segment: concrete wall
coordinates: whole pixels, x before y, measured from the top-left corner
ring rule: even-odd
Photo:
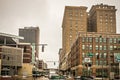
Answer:
[[[23,63],[22,68],[18,70],[18,74],[21,75],[32,76],[32,73],[33,65],[29,63]]]

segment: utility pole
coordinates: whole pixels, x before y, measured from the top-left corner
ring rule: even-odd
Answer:
[[[45,52],[44,51],[45,46],[47,46],[47,44],[37,44],[33,43],[31,44],[33,48],[32,57],[32,63],[35,64],[36,63],[34,58],[35,58],[37,57],[33,55],[35,55],[35,50],[36,48],[34,47],[39,46],[43,46],[41,48],[41,52]],[[34,80],[36,80],[37,77],[36,73],[34,78],[33,76]],[[36,64],[34,67],[36,72],[36,67],[35,69],[36,66]],[[33,73],[32,72],[32,74],[33,74]]]

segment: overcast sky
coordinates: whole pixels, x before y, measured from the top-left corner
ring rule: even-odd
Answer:
[[[88,9],[88,12],[92,5],[100,4],[101,3],[116,6],[117,12],[116,19],[117,17],[117,32],[120,33],[120,0],[0,0],[0,32],[9,33],[9,34],[18,35],[18,32],[19,28],[27,27],[32,26],[39,26],[40,30],[40,43],[42,44],[44,43],[49,45],[45,47],[45,51],[43,54],[40,50],[40,59],[41,59],[45,60],[48,64],[48,67],[55,67],[58,65],[54,66],[53,64],[55,63],[47,62],[48,61],[58,61],[58,52],[60,47],[61,49],[62,45],[62,26],[61,28],[62,23],[64,10],[65,6],[84,6],[88,7],[87,11]]]

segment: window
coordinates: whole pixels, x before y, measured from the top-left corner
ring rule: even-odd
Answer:
[[[86,42],[88,42],[88,37],[86,37]]]
[[[85,53],[82,53],[82,57],[84,58],[85,57]]]
[[[8,56],[7,60],[9,60],[11,58]]]
[[[118,38],[118,42],[120,45],[120,38]]]
[[[72,13],[69,13],[69,16],[72,16]]]
[[[70,25],[70,29],[72,29],[72,25]]]
[[[72,10],[70,8],[69,12],[69,16],[72,16]]]
[[[24,47],[24,52],[26,52],[27,51],[27,47],[25,45]]]
[[[3,59],[5,59],[5,57],[7,56],[3,55]]]
[[[103,64],[106,65],[107,65],[107,61],[103,61]]]
[[[114,7],[111,7],[111,9],[114,9]]]
[[[85,38],[83,36],[82,41],[83,42],[85,42]]]
[[[115,37],[114,39],[114,43],[116,43],[117,42]]]
[[[117,46],[114,46],[114,50],[117,50]]]
[[[75,16],[78,16],[78,10],[75,11]]]
[[[104,53],[104,58],[106,58],[107,53]]]
[[[101,52],[100,54],[99,52],[99,56],[101,59],[103,54]]]
[[[100,49],[98,50],[102,50],[102,45],[100,45]]]
[[[82,45],[82,49],[85,50],[85,45]]]
[[[96,59],[97,59],[99,55],[97,54],[99,53],[94,54],[96,55]]]
[[[89,41],[90,42],[92,42],[92,38],[90,36]]]
[[[102,22],[102,19],[100,19],[100,22]]]
[[[102,38],[99,38],[99,42],[102,42]]]
[[[106,46],[104,44],[103,49],[104,50],[106,50]]]
[[[102,65],[103,61],[100,60],[100,65]]]
[[[96,45],[96,50],[98,50],[98,45]]]
[[[106,38],[103,38],[103,42],[106,42]]]
[[[100,17],[101,18],[102,18],[101,14]]]
[[[112,38],[110,38],[109,41],[109,43],[112,43]]]
[[[70,31],[72,31],[72,28],[70,28]]]
[[[106,19],[106,22],[108,22],[108,19]]]
[[[72,17],[68,18],[71,19],[72,19]]]
[[[99,63],[97,59],[96,61],[96,65],[100,64]]]
[[[110,50],[113,50],[113,46],[111,44],[110,46]]]
[[[92,50],[92,45],[91,46],[90,44],[89,49]]]
[[[84,14],[80,14],[81,18],[83,15]]]
[[[71,38],[72,38],[72,35],[68,36]]]
[[[86,50],[89,50],[89,45],[86,45]]]
[[[98,42],[98,38],[95,38],[95,42]]]

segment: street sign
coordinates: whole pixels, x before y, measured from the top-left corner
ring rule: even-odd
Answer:
[[[88,62],[86,63],[91,62],[90,58],[86,58],[85,57],[84,62]]]
[[[90,57],[93,57],[93,53],[88,53],[89,58]]]
[[[114,56],[115,62],[120,62],[120,53],[115,53]]]
[[[114,78],[114,72],[110,72],[110,79],[113,80]]]

